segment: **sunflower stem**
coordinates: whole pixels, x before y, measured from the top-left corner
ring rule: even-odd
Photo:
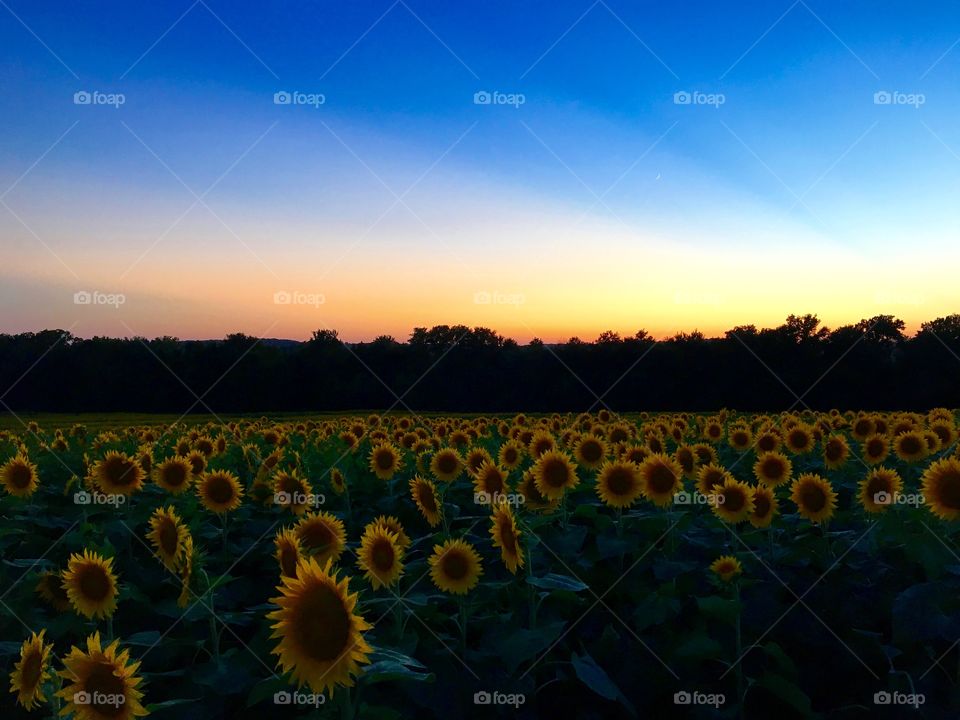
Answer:
[[[745,698],[743,668],[742,662],[739,661],[742,657],[741,609],[740,600],[740,587],[739,582],[734,584],[736,605],[736,626],[735,631],[736,653],[737,662],[736,669],[738,701],[738,714],[741,720],[744,718],[744,702]]]
[[[530,630],[535,629],[537,618],[537,588],[529,581],[535,577],[533,561],[531,535],[528,531],[525,544],[527,553],[527,576],[530,598]]]
[[[114,632],[113,615],[107,618],[106,625],[106,629],[107,643],[108,645],[112,643],[114,638]]]
[[[460,598],[460,627],[461,635],[460,640],[461,652],[461,656],[466,656],[467,634],[467,622],[468,612],[466,595]]]
[[[216,621],[211,609],[211,613],[209,617],[209,621],[210,641],[211,641],[213,657],[218,667],[220,665],[219,638],[216,625]]]

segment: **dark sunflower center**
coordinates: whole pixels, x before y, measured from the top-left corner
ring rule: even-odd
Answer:
[[[350,616],[339,595],[334,589],[325,584],[314,584],[306,589],[300,601],[292,629],[299,645],[310,658],[317,661],[335,662],[347,649],[351,626]]]
[[[177,551],[179,543],[179,536],[174,522],[167,519],[161,522],[159,530],[159,536],[160,546],[164,553],[169,556],[174,556]]]
[[[380,539],[374,545],[371,551],[371,555],[372,563],[378,571],[387,572],[394,568],[395,554],[392,544],[388,540]]]
[[[489,470],[483,478],[482,484],[486,492],[491,494],[496,493],[501,493],[504,489],[504,481],[502,475],[494,469]]]
[[[211,475],[208,480],[206,486],[207,495],[210,500],[217,504],[222,505],[229,503],[234,497],[234,489],[228,478],[218,475]]]
[[[298,554],[296,549],[292,544],[286,543],[281,546],[279,560],[283,574],[288,577],[296,577],[296,569],[298,558]]]
[[[301,531],[300,538],[302,542],[310,548],[316,550],[323,550],[334,541],[334,534],[324,522],[317,520],[304,526]]]
[[[602,446],[597,441],[587,441],[581,445],[581,456],[588,462],[596,462],[601,459],[603,452]]]
[[[89,694],[92,708],[101,715],[111,717],[123,714],[125,707],[125,681],[114,673],[116,666],[112,662],[101,661],[95,665],[83,684],[85,691]]]
[[[193,474],[198,475],[202,473],[205,468],[205,462],[202,456],[191,456],[189,459],[191,466]]]
[[[627,495],[633,490],[634,484],[634,478],[633,474],[629,469],[621,467],[615,467],[607,474],[606,483],[608,491],[614,495],[621,496]]]
[[[500,520],[500,532],[502,544],[505,550],[509,552],[516,552],[517,538],[513,530],[511,522],[507,519]]]
[[[108,481],[113,485],[125,486],[134,482],[136,478],[135,464],[123,458],[116,458],[107,462],[105,468],[105,475]]]
[[[756,518],[763,519],[768,515],[771,509],[771,503],[766,495],[759,494],[754,497],[754,514]]]
[[[776,446],[776,440],[773,436],[769,435],[764,435],[758,440],[757,446],[761,451],[766,452],[772,451]]]
[[[420,485],[418,496],[423,507],[429,512],[435,512],[437,508],[434,496],[431,488],[425,485]]]
[[[940,504],[952,510],[960,510],[960,472],[948,470],[940,478],[937,487]]]
[[[876,494],[881,492],[892,493],[892,484],[889,478],[883,475],[875,475],[869,479],[867,485],[867,497],[872,500]]]
[[[662,464],[658,464],[651,469],[648,480],[651,489],[658,494],[662,494],[670,492],[673,488],[676,481],[676,477],[670,468]]]
[[[803,449],[807,447],[809,443],[809,437],[804,431],[796,431],[791,434],[791,442],[793,446],[799,449]]]
[[[379,469],[384,470],[388,470],[392,468],[394,462],[392,453],[388,451],[379,451],[376,456],[376,464]]]
[[[442,563],[444,572],[447,577],[455,581],[465,578],[469,571],[469,563],[467,559],[461,552],[455,551],[448,551],[445,555]]]
[[[762,468],[764,476],[771,479],[778,479],[782,477],[784,473],[784,467],[778,458],[771,458],[764,461]]]
[[[27,689],[32,689],[38,684],[41,676],[42,668],[42,657],[40,652],[36,648],[32,648],[24,658],[21,668],[22,682],[23,686]]]
[[[450,474],[455,472],[457,468],[457,458],[449,453],[439,455],[437,465],[441,473],[446,474]]]
[[[80,576],[79,585],[81,592],[85,598],[95,602],[103,601],[108,595],[110,591],[110,584],[108,575],[100,566],[90,566],[83,569]]]
[[[745,506],[746,500],[743,492],[738,488],[729,488],[724,491],[723,508],[731,512],[739,512]]]
[[[32,478],[32,473],[30,468],[24,464],[17,463],[8,469],[8,478],[10,482],[15,488],[22,489],[27,487],[31,484]]]
[[[901,439],[900,447],[902,452],[909,455],[913,455],[919,453],[923,448],[923,444],[919,437],[909,435]]]
[[[810,484],[806,484],[801,490],[800,497],[801,505],[809,511],[815,513],[821,511],[826,505],[827,501],[827,497],[822,488],[816,485]]]
[[[883,454],[886,448],[885,442],[881,439],[878,438],[870,441],[867,446],[868,452],[871,457],[878,457]]]
[[[508,447],[504,452],[503,457],[506,463],[511,464],[515,463],[517,459],[518,454],[516,449],[512,447]]]
[[[187,470],[185,466],[179,463],[169,465],[163,468],[163,479],[164,483],[171,487],[178,487],[184,484],[187,479]]]
[[[827,443],[825,455],[826,453],[827,460],[834,461],[841,459],[844,453],[844,446],[838,441],[831,441]]]

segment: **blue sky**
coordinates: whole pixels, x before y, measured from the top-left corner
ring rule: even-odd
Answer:
[[[717,3],[535,2],[515,3],[307,2],[31,3],[2,0],[0,21],[0,229],[12,261],[0,273],[6,332],[76,322],[79,333],[213,335],[238,329],[259,333],[275,314],[270,289],[294,287],[325,290],[324,317],[348,336],[366,338],[378,324],[400,336],[416,323],[474,321],[520,336],[582,333],[645,324],[659,330],[727,327],[811,310],[836,323],[882,312],[923,320],[956,308],[957,293],[930,290],[956,256],[958,212],[954,194],[960,169],[959,5],[951,3]],[[76,313],[66,291],[102,287],[131,295],[122,315]],[[490,288],[524,295],[523,308],[509,316],[459,300],[457,277],[465,299]],[[292,313],[278,318],[271,334],[307,336],[318,317]],[[74,105],[77,91],[123,94],[122,107]],[[274,105],[275,92],[323,94],[319,107]],[[522,105],[476,105],[475,92],[522,94]],[[781,285],[760,282],[754,295],[724,291],[781,271]],[[676,104],[678,91],[720,97],[722,104]],[[855,286],[850,293],[836,289],[845,277]],[[889,105],[874,102],[880,92],[892,93]],[[674,284],[651,281],[668,270]],[[393,293],[379,298],[366,282]]]

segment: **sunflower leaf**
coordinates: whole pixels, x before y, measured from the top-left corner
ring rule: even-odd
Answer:
[[[594,660],[590,655],[585,652],[582,656],[574,652],[571,656],[571,662],[578,678],[588,687],[599,695],[609,700],[620,701],[633,717],[637,715],[633,706],[627,699],[606,672]]]
[[[416,672],[400,662],[392,660],[383,660],[366,666],[361,677],[366,684],[398,680],[406,680],[422,682],[432,682],[436,679],[434,673],[424,673]]]
[[[561,574],[550,573],[543,576],[531,577],[526,578],[529,584],[539,588],[551,590],[566,590],[576,592],[585,590],[589,587],[577,579]]]

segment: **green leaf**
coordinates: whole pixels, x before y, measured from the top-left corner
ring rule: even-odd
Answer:
[[[511,673],[522,663],[540,654],[553,644],[567,625],[566,621],[560,620],[547,624],[542,624],[534,629],[519,628],[507,634],[496,632],[493,638],[495,643],[493,649]]]
[[[575,652],[571,657],[571,662],[578,678],[588,687],[599,695],[609,700],[621,702],[628,710],[633,717],[636,713],[634,708],[607,674],[594,660],[590,655],[585,652],[581,657]]]
[[[740,605],[738,601],[724,598],[717,596],[707,596],[709,597],[697,598],[697,603],[701,612],[707,615],[714,617],[732,625],[735,624],[737,616],[740,610]]]
[[[434,673],[422,673],[414,671],[402,663],[391,660],[384,660],[366,666],[361,678],[366,684],[389,681],[402,680],[425,682],[432,682],[436,679]]]
[[[700,660],[720,658],[723,654],[723,649],[719,642],[709,637],[704,632],[693,636],[678,646],[675,650],[675,654],[681,657]]]
[[[785,703],[790,708],[800,713],[802,717],[808,718],[813,717],[813,712],[810,699],[797,685],[772,672],[765,672],[757,686],[765,689]]]
[[[550,573],[543,576],[527,577],[527,583],[539,588],[550,590],[567,590],[573,592],[579,592],[587,589],[589,587],[577,579],[564,575]]]

